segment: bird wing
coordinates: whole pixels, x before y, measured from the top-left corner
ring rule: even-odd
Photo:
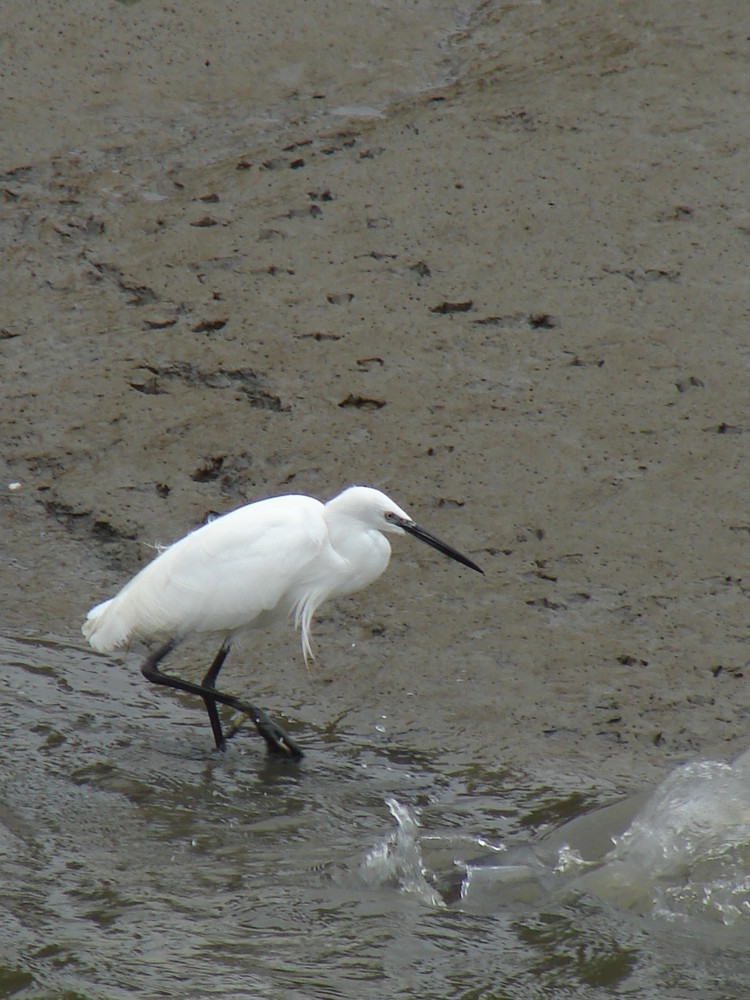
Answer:
[[[178,541],[148,565],[111,601],[106,613],[125,620],[128,639],[136,635],[145,639],[162,636],[180,636],[192,632],[232,632],[249,625],[262,616],[286,615],[300,599],[299,589],[315,577],[314,566],[320,555],[330,548],[322,504],[310,497],[286,496],[249,504],[213,521]]]

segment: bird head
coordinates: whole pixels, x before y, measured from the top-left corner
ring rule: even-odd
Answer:
[[[391,499],[380,491],[370,487],[356,486],[346,490],[327,504],[329,508],[335,507],[336,512],[355,519],[365,526],[383,533],[398,534],[407,533],[431,546],[448,557],[478,572],[484,573],[474,562],[452,547],[416,524],[412,518]]]

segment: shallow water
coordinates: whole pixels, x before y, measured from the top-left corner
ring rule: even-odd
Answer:
[[[419,734],[420,752],[348,713],[334,730],[316,729],[294,704],[289,726],[308,752],[299,768],[266,760],[262,742],[243,732],[224,755],[215,754],[202,706],[144,684],[135,654],[119,665],[56,638],[44,645],[0,637],[4,707],[0,723],[0,997],[212,997],[748,997],[748,765],[697,760],[622,802],[575,774],[574,741],[557,762],[544,733],[590,733],[578,720],[602,705],[628,751],[662,739],[673,758],[742,730],[745,599],[737,545],[745,536],[741,450],[745,413],[745,212],[742,138],[745,44],[729,9],[687,16],[674,2],[598,10],[594,4],[367,4],[347,19],[329,5],[231,5],[232,16],[205,18],[204,5],[66,4],[53,1],[46,16],[16,2],[8,19],[5,237],[9,260],[2,342],[9,369],[8,482],[23,484],[5,510],[5,628],[62,631],[143,557],[134,551],[246,496],[293,487],[320,493],[356,479],[398,483],[422,503],[463,507],[463,534],[502,556],[502,579],[464,599],[472,659],[460,672],[415,670],[437,694]],[[440,711],[460,680],[464,723],[486,698],[499,703],[529,769],[515,774],[476,761]],[[402,628],[445,645],[440,585],[411,571],[400,578],[408,617],[386,619],[391,636]],[[231,407],[215,399],[229,372],[252,376],[267,380],[283,416],[248,421],[244,387]],[[200,384],[157,386],[158,374],[187,356]],[[436,87],[433,105],[399,117],[397,103]],[[204,480],[203,456],[227,456],[228,480]],[[439,306],[471,302],[476,310],[463,327]],[[383,684],[392,691],[415,664],[397,662]],[[363,696],[355,678],[342,700],[345,711]],[[440,610],[420,614],[420,594]]]
[[[344,733],[333,738],[305,730],[306,759],[299,767],[271,760],[251,733],[240,733],[224,756],[212,751],[203,708],[145,685],[134,657],[131,670],[62,644],[34,644],[3,638],[5,712],[2,721],[0,995],[24,997],[160,995],[257,997],[288,996],[600,996],[602,989],[631,996],[743,996],[750,987],[750,967],[744,943],[749,919],[750,802],[744,757],[733,766],[704,762],[676,770],[653,795],[602,808],[571,787],[569,776],[560,775],[560,792],[529,777],[492,774],[446,752],[415,756],[405,747],[376,748]]]

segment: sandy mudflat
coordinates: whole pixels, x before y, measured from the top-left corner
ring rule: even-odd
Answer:
[[[80,619],[93,602],[113,592],[159,543],[180,536],[212,512],[277,492],[304,491],[325,498],[353,481],[381,486],[426,526],[472,555],[487,571],[483,580],[404,540],[384,580],[358,599],[324,609],[316,630],[317,668],[307,675],[295,636],[262,637],[245,655],[260,664],[250,675],[227,665],[225,686],[256,693],[311,726],[343,725],[367,741],[381,712],[393,737],[425,752],[445,742],[498,767],[578,774],[624,787],[654,778],[679,759],[732,756],[747,746],[750,699],[748,443],[750,432],[748,40],[733,2],[719,0],[703,15],[674,0],[629,3],[489,4],[459,20],[437,3],[333,19],[327,5],[282,8],[225,3],[209,17],[202,4],[12,3],[4,13],[0,310],[4,468],[0,496],[2,629],[11,635],[54,636],[78,644]]]

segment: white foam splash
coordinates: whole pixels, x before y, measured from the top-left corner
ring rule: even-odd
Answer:
[[[638,908],[648,907],[664,916],[677,917],[700,913],[728,924],[740,918],[750,919],[750,750],[732,764],[710,761],[689,762],[673,771],[655,791],[625,831],[612,839],[614,846],[598,868],[584,877],[586,887],[623,905]]]
[[[430,906],[441,907],[445,905],[441,895],[428,883],[422,859],[419,838],[419,824],[415,813],[392,797],[385,801],[398,827],[367,854],[361,870],[362,876],[369,885],[396,884],[401,891],[414,894]]]

